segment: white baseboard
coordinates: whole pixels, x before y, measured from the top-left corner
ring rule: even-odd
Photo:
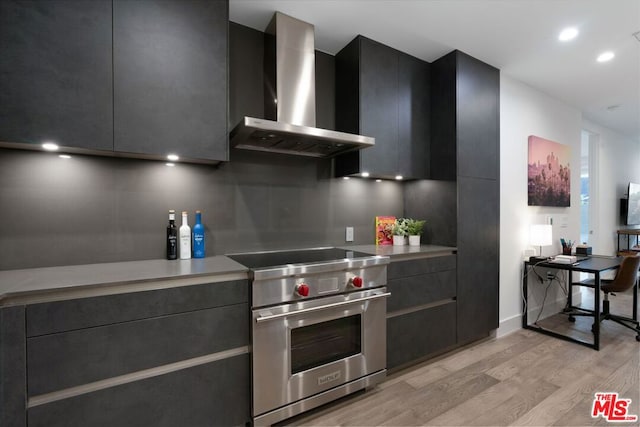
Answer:
[[[522,313],[517,314],[500,320],[499,327],[495,332],[495,336],[498,338],[502,337],[522,329]],[[546,303],[543,314],[542,314],[541,318],[545,318],[561,311],[566,306],[566,298],[562,297],[555,300],[552,304]],[[582,295],[579,289],[573,292],[572,301],[573,305],[580,305],[582,301]],[[540,306],[536,307],[529,307],[529,321],[531,324],[531,313],[536,313],[540,310]]]

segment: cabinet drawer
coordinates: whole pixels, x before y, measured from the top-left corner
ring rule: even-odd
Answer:
[[[26,310],[27,336],[31,337],[41,335],[124,322],[185,312],[248,302],[248,280],[243,280],[223,282],[139,292],[52,302],[29,305]]]
[[[447,304],[387,319],[387,368],[393,368],[414,361],[452,346],[456,344],[456,302]]]
[[[388,265],[388,281],[397,278],[413,276],[447,270],[456,270],[456,255],[445,255],[447,256],[442,256],[418,259],[397,262],[393,261]]]
[[[112,377],[247,345],[249,341],[249,320],[247,303],[230,306],[190,312],[37,337],[27,338],[27,375],[28,395],[33,396]]]
[[[391,312],[443,300],[455,298],[456,294],[456,270],[448,270],[439,272],[419,275],[404,278],[389,280],[387,284],[387,288],[391,295],[387,302],[387,312]]]
[[[147,426],[160,427],[221,426],[244,425],[250,420],[250,371],[249,354],[242,355],[205,364],[61,400],[30,408],[28,412],[28,427],[134,427]]]

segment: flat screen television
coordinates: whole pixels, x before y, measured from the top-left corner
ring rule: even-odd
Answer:
[[[636,183],[630,183],[628,190],[628,197],[626,213],[625,220],[625,225],[640,225],[640,184]]]

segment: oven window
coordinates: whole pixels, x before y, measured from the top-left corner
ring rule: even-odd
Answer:
[[[361,352],[361,314],[351,316],[320,323],[293,329],[291,333],[291,363],[292,375],[324,364],[336,361]]]

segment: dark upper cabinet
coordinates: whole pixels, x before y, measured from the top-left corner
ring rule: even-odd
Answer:
[[[25,1],[1,0],[0,5],[0,76],[0,144],[18,148],[29,148],[50,140],[73,151],[161,158],[171,152],[179,154],[184,160],[211,162],[228,160],[227,110],[228,0],[109,0]]]
[[[315,51],[315,67],[316,85],[315,89],[316,105],[316,127],[325,129],[335,130],[335,57],[320,51]]]
[[[431,63],[431,148],[431,179],[455,181],[457,177],[457,118],[456,101],[457,97],[456,86],[456,53],[451,53]]]
[[[228,123],[229,129],[233,129],[245,116],[260,118],[264,117],[264,32],[229,21],[229,112]]]
[[[399,106],[398,75],[398,52],[381,44],[364,38],[360,38],[360,122],[359,133],[376,138],[376,145],[372,148],[359,151],[360,157],[360,172],[369,172],[375,175],[391,177],[397,173],[398,163],[398,110]]]
[[[26,1],[1,0],[0,5],[0,114],[0,142],[38,145],[46,141],[53,141],[60,145],[93,150],[113,150],[112,57],[112,4],[110,0]]]
[[[416,178],[428,178],[430,174],[430,164],[429,160],[430,146],[430,64],[406,54],[399,54],[399,73],[398,86],[399,90],[398,167],[401,174],[407,177]]]
[[[432,63],[432,98],[431,121],[432,130],[431,149],[431,177],[435,179],[454,180],[459,176],[492,179],[499,179],[499,70],[460,51],[454,51]]]
[[[336,55],[336,130],[376,137],[374,147],[336,157],[336,176],[342,176],[369,172],[371,176],[389,178],[402,175],[406,178],[426,178],[428,171],[429,131],[429,64],[362,36],[358,36]]]
[[[114,147],[116,151],[143,155],[162,156],[172,152],[184,158],[217,161],[228,161],[227,102],[228,4],[227,0],[114,0],[113,9],[114,126]]]
[[[499,70],[487,64],[461,52],[457,52],[458,65],[457,82],[457,106],[458,114],[457,131],[458,157],[458,175],[468,177],[491,179],[498,179],[499,173]]]

